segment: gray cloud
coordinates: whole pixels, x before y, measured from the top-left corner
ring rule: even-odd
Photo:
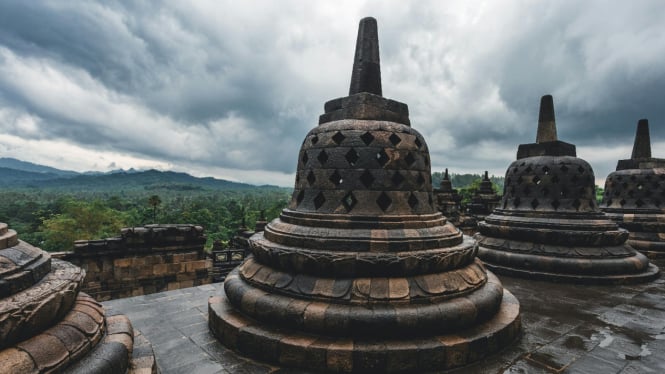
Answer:
[[[72,149],[72,155],[98,152],[101,160],[91,160],[87,167],[154,165],[264,183],[291,184],[298,148],[306,132],[315,125],[324,102],[347,93],[357,22],[362,16],[373,15],[379,20],[384,95],[409,104],[414,127],[424,134],[431,149],[434,168],[450,167],[454,172],[479,172],[486,169],[500,175],[514,158],[517,144],[534,141],[539,98],[546,93],[554,94],[560,139],[577,144],[580,157],[591,157],[599,179],[610,172],[617,159],[630,156],[617,151],[631,144],[637,119],[650,118],[653,142],[665,140],[665,109],[660,98],[665,87],[665,67],[659,60],[665,53],[665,40],[660,18],[665,6],[656,0],[619,3],[561,1],[546,3],[405,2],[351,1],[332,4],[295,1],[249,1],[240,3],[227,1],[168,2],[32,2],[8,1],[0,3],[0,130],[17,138],[0,145],[10,153],[20,149],[34,155],[39,162],[39,144],[61,144]],[[62,158],[57,166],[86,168],[83,164]],[[597,152],[603,146],[614,147],[615,153]]]

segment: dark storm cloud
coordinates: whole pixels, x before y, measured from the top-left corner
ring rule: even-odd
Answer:
[[[660,99],[665,85],[665,39],[660,19],[664,6],[659,1],[638,1],[608,5],[604,2],[391,2],[309,2],[295,1],[263,1],[131,2],[41,2],[7,1],[0,3],[0,128],[22,139],[61,142],[77,149],[106,153],[99,165],[109,165],[118,154],[187,169],[198,168],[202,175],[217,168],[246,177],[253,169],[259,176],[267,170],[293,173],[300,140],[315,124],[325,101],[346,94],[358,19],[371,14],[379,20],[384,95],[409,104],[413,125],[427,138],[435,168],[449,167],[458,172],[479,172],[486,169],[501,175],[514,156],[518,144],[534,141],[540,95],[554,94],[560,139],[577,144],[580,156],[594,158],[605,176],[632,139],[637,119],[650,118],[653,142],[665,142],[665,107]],[[603,146],[615,147],[616,154],[597,151]]]

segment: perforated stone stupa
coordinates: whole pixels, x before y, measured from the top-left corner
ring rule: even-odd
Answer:
[[[622,227],[630,231],[628,243],[637,250],[653,258],[665,257],[665,159],[653,158],[651,154],[651,149],[648,120],[642,119],[638,123],[634,145],[631,158],[618,161],[616,171],[610,174],[606,180],[604,194],[600,208],[612,219]]]
[[[134,334],[130,321],[123,315],[107,316],[102,306],[89,296],[79,291],[85,275],[84,271],[68,262],[52,259],[48,253],[19,240],[16,232],[8,228],[6,224],[0,222],[0,373],[48,373],[65,371],[69,373],[124,373],[131,369],[130,361],[134,344]],[[155,366],[151,348],[150,354],[144,362],[148,364],[144,372],[150,373]]]
[[[289,206],[261,232],[249,239],[253,256],[227,277],[224,294],[209,301],[209,321],[211,330],[223,344],[255,359],[313,370],[348,372],[420,372],[457,367],[477,360],[510,344],[519,333],[519,303],[477,259],[473,240],[464,236],[433,207],[429,152],[423,136],[410,127],[407,105],[382,97],[376,20],[366,17],[360,23],[349,96],[328,102],[316,128],[305,137],[299,156],[295,189]]]
[[[646,281],[656,278],[659,274],[658,268],[649,263],[648,259],[626,243],[628,232],[620,228],[598,209],[595,196],[595,180],[592,168],[586,161],[576,157],[576,146],[557,140],[555,117],[552,97],[548,95],[542,98],[536,143],[519,145],[517,159],[510,165],[506,173],[503,198],[500,206],[479,225],[479,233],[476,237],[479,244],[479,256],[489,268],[499,273],[527,277],[579,283],[622,283]]]

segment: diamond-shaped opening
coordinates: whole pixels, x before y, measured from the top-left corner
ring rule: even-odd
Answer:
[[[360,136],[361,140],[363,141],[365,145],[369,146],[375,138],[370,132],[365,132],[364,134]]]
[[[359,158],[359,156],[355,150],[356,149],[351,148],[346,154],[345,157],[348,163],[353,167],[358,160]]]
[[[539,203],[540,202],[536,199],[534,199],[531,201],[531,205],[534,210],[538,207]]]
[[[565,173],[568,171],[568,167],[565,165],[561,165],[560,170]]]
[[[303,154],[301,160],[304,166],[305,165],[306,165],[309,159],[308,156],[307,152],[303,152]]]
[[[644,201],[643,201],[640,199],[638,199],[635,203],[638,208],[643,206],[644,205],[645,205]]]
[[[529,165],[525,170],[526,173],[529,173],[533,170],[531,166]]]
[[[344,196],[342,200],[343,205],[347,211],[347,212],[351,211],[356,204],[357,203],[357,199],[355,197],[352,192],[350,192]]]
[[[378,161],[379,165],[383,167],[389,161],[389,157],[386,153],[384,149],[381,149],[376,155],[377,163]]]
[[[542,191],[543,196],[546,197],[549,195],[549,189],[547,188],[543,188]]]
[[[377,199],[376,202],[381,209],[385,212],[388,209],[392,203],[392,201],[388,195],[384,192],[383,191]]]
[[[532,180],[534,184],[539,185],[541,183],[541,179],[537,176],[534,176]]]
[[[620,195],[620,191],[619,190],[615,190],[614,193],[614,195],[615,197]]]
[[[422,144],[420,140],[416,137],[415,141],[414,142],[416,146],[420,149],[422,146]]]
[[[346,138],[342,133],[338,131],[338,132],[333,135],[332,139],[336,144],[340,145],[345,138]]]
[[[420,172],[417,178],[417,183],[422,186],[426,181],[422,174]]]
[[[407,163],[407,165],[411,166],[415,161],[415,157],[409,152],[405,158],[405,160]]]
[[[555,175],[551,178],[551,182],[556,184],[557,183],[559,182],[559,179],[557,175]]]
[[[317,157],[318,160],[322,165],[326,163],[329,157],[325,151],[326,150],[321,150]]]
[[[555,199],[551,202],[551,205],[556,211],[560,205],[560,202],[556,199]]]
[[[513,174],[516,174],[518,172],[518,168],[513,168],[512,170]]]
[[[412,210],[413,209],[417,206],[419,201],[413,193],[411,193],[407,201]]]
[[[579,209],[581,205],[581,203],[579,199],[575,199],[572,203],[572,205],[576,210],[580,210]]]
[[[330,175],[329,179],[334,185],[339,186],[343,181],[342,177],[341,176],[337,170],[335,170],[331,176]]]
[[[394,133],[393,132],[389,138],[389,140],[393,146],[395,146],[399,144],[402,141],[400,137]]]
[[[366,188],[370,188],[372,184],[375,179],[369,170],[365,170],[361,176],[360,175],[360,180]]]
[[[520,205],[520,201],[521,202],[519,197],[515,197],[515,200],[514,198],[513,203],[514,207],[518,207]]]
[[[311,144],[313,145],[317,144],[319,139],[317,135],[314,135],[311,139]]]
[[[579,166],[578,167],[578,171],[581,175],[582,174],[585,172],[585,167],[584,169],[581,165]]]
[[[521,166],[525,166],[526,164],[526,162],[523,162],[519,165]]]
[[[298,205],[303,201],[305,194],[303,190],[301,190],[296,197],[296,201]]]
[[[392,178],[393,185],[396,187],[400,186],[405,179],[399,171],[396,171]]]
[[[314,197],[314,201],[315,209],[319,210],[318,209],[325,203],[325,198],[322,192],[319,192],[315,198]]]
[[[307,180],[310,186],[316,181],[316,178],[313,172],[311,171],[310,171],[307,177]]]
[[[549,175],[550,170],[549,167],[545,166],[542,169],[542,170],[545,175]]]
[[[624,206],[626,204],[626,200],[625,199],[621,199],[623,200],[619,200],[621,201],[619,202],[621,206]]]

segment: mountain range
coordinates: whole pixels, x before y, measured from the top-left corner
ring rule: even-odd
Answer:
[[[233,190],[263,188],[278,188],[275,186],[258,186],[209,177],[199,178],[180,172],[151,170],[116,170],[104,173],[100,172],[80,172],[59,169],[11,158],[0,158],[0,188],[33,188],[91,190],[113,190],[139,188],[147,190],[154,189],[189,190]]]

